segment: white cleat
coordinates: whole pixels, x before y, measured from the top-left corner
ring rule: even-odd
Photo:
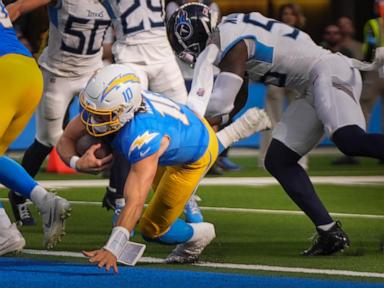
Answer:
[[[187,242],[177,245],[175,249],[169,254],[165,260],[166,263],[171,264],[184,264],[193,263],[197,262],[199,257],[203,251],[216,236],[215,233],[214,225],[206,222],[200,223],[191,223],[192,228],[194,233],[191,239]]]
[[[20,232],[18,230],[16,224],[13,224],[8,228],[0,230],[0,256],[8,253],[15,252],[20,252],[24,247],[26,243],[24,238]]]
[[[45,200],[43,205],[40,209],[40,213],[42,218],[44,234],[44,246],[48,249],[53,248],[56,244],[60,242],[62,237],[65,235],[65,219],[69,217],[71,209],[70,204],[67,200],[60,197],[52,193],[48,192]]]

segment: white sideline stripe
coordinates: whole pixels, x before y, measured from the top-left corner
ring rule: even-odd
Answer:
[[[244,264],[221,263],[207,262],[197,263],[192,265],[197,266],[215,268],[236,269],[243,270],[265,271],[276,272],[297,273],[312,274],[327,275],[350,276],[356,277],[377,278],[384,278],[384,273],[366,272],[351,271],[345,270],[323,269],[304,268],[298,267],[290,267],[272,266],[266,265]],[[35,255],[58,256],[65,257],[86,258],[82,253],[75,252],[57,251],[35,250],[31,249],[24,249],[23,253]],[[164,263],[164,259],[149,257],[143,257],[138,261],[141,263],[148,263],[155,264]]]
[[[220,177],[216,178],[204,178],[200,184],[204,186],[257,186],[276,185],[279,183],[272,177]],[[384,176],[314,176],[310,178],[314,184],[323,184],[346,185],[373,185],[384,184]],[[83,180],[47,180],[37,181],[43,186],[49,188],[61,188],[86,187],[90,188],[95,187],[107,187],[109,179],[97,179],[91,180],[89,179]]]
[[[222,212],[245,213],[251,213],[266,214],[289,215],[294,215],[305,216],[304,212],[300,211],[286,210],[261,209],[247,208],[241,208],[219,207],[213,207],[203,206],[199,209],[206,211],[218,211]],[[332,216],[348,218],[353,218],[374,219],[384,219],[384,215],[364,214],[339,213],[338,213],[330,213]],[[69,201],[71,204],[80,205],[97,206],[101,206],[101,202],[83,201]],[[10,202],[8,198],[0,198],[0,201]],[[147,206],[147,204],[144,205]]]

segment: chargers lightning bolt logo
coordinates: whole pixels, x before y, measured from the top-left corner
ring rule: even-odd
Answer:
[[[139,151],[143,146],[143,145],[147,144],[151,141],[157,136],[160,134],[158,133],[149,133],[147,130],[145,133],[137,137],[133,142],[129,150],[129,155],[137,148]]]

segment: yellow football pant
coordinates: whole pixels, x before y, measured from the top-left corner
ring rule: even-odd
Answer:
[[[141,234],[150,238],[156,238],[166,233],[174,222],[181,214],[185,205],[197,187],[199,183],[206,173],[216,160],[218,153],[218,141],[215,133],[206,121],[205,124],[209,132],[209,145],[206,151],[202,157],[194,163],[181,166],[175,166],[159,167],[152,186],[155,192],[149,204],[142,217],[139,225]]]
[[[41,73],[34,59],[22,55],[14,54],[8,54],[0,58],[0,145],[0,155],[3,155],[9,146],[23,130],[31,117],[41,97],[43,88],[43,81]]]

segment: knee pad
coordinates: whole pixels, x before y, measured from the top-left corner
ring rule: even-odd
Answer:
[[[332,138],[333,142],[334,142],[338,149],[346,155],[350,156],[354,156],[359,153],[360,148],[361,138],[367,133],[363,129],[356,125],[349,125],[351,126],[346,126],[338,129],[333,133]]]
[[[264,165],[267,171],[274,175],[280,168],[292,165],[297,164],[297,163],[301,157],[300,155],[290,149],[285,145],[281,142],[273,138],[272,141],[267,151],[266,156],[264,161]]]

